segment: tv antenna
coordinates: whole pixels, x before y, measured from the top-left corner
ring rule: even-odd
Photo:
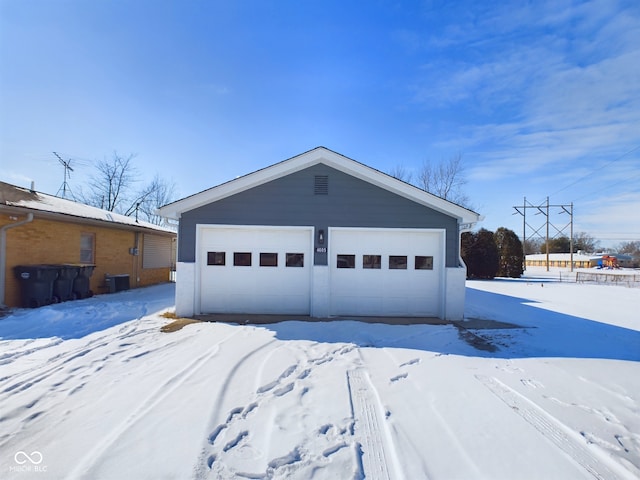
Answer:
[[[63,165],[64,169],[64,178],[63,183],[56,194],[57,196],[62,190],[62,198],[67,198],[67,191],[68,189],[72,199],[73,197],[70,187],[67,181],[70,177],[70,172],[73,172],[74,170],[71,166],[71,159],[65,161],[58,153],[54,152],[52,153],[58,158],[59,162]]]

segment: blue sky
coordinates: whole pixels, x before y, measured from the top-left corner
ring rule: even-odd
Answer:
[[[607,245],[640,238],[640,3],[634,0],[562,1],[294,1],[0,0],[0,180],[24,186],[35,180],[37,190],[55,194],[63,183],[63,171],[52,151],[72,160],[71,190],[78,189],[92,172],[92,163],[114,153],[134,154],[141,181],[157,175],[174,181],[183,197],[322,145],[387,173],[398,165],[417,173],[424,161],[440,161],[460,153],[466,166],[466,192],[476,210],[486,217],[480,226],[493,230],[503,225],[522,234],[522,218],[511,208],[524,202],[542,203],[548,195],[552,204],[574,204],[574,230],[587,232]],[[562,227],[569,218],[553,210],[553,222]],[[534,227],[545,220],[529,215]]]

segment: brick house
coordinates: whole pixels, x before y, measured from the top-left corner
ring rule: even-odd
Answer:
[[[171,272],[174,268],[176,233],[169,229],[97,208],[5,183],[0,181],[0,305],[15,307],[21,305],[21,284],[14,274],[14,267],[18,265],[57,264],[91,264],[95,266],[90,282],[90,289],[96,293],[107,293],[105,275],[128,275],[130,289],[169,281]]]

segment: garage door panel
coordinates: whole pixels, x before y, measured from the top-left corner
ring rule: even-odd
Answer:
[[[308,315],[310,310],[311,256],[312,228],[289,228],[265,227],[252,228],[238,227],[205,227],[200,233],[201,243],[199,259],[200,275],[200,312],[205,313],[215,312],[232,313],[287,313]],[[234,252],[244,252],[251,253],[251,266],[234,266]],[[207,252],[225,252],[225,265],[207,265]],[[304,254],[304,267],[286,266],[287,253]],[[260,266],[260,253],[277,253],[277,266]]]
[[[444,232],[435,230],[389,229],[358,229],[340,228],[330,230],[329,243],[331,274],[331,315],[364,315],[379,316],[402,315],[425,316],[439,316],[442,308],[442,283],[444,264]],[[381,257],[380,268],[370,269],[363,268],[363,255],[377,255]],[[338,254],[347,255],[355,255],[355,268],[338,268]],[[430,257],[426,263],[432,262],[432,270],[419,270],[415,268],[416,256]],[[397,269],[390,268],[390,256],[397,257],[393,263]]]

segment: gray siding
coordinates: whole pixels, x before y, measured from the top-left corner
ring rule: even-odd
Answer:
[[[430,228],[446,228],[446,265],[451,268],[459,265],[459,243],[457,219],[443,214],[322,164],[301,171],[278,179],[246,191],[184,213],[180,219],[178,260],[182,262],[194,262],[195,258],[196,224],[207,224],[298,226],[314,226],[316,230],[323,229],[327,237],[324,246],[328,245],[328,227]],[[315,175],[329,175],[328,195],[314,195]],[[315,265],[327,265],[327,255],[315,253]]]

